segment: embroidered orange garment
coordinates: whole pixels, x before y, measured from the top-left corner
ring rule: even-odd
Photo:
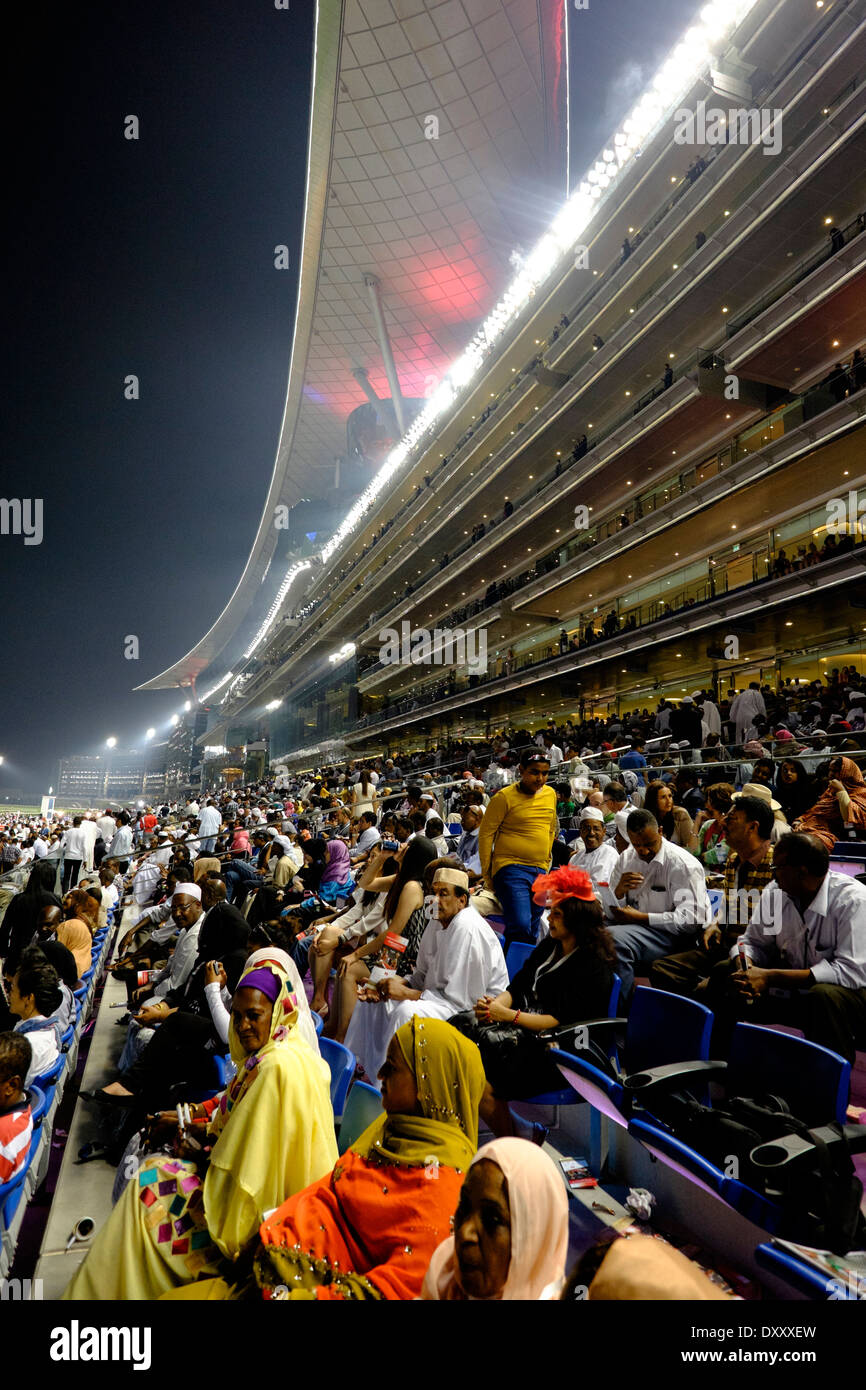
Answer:
[[[329,1283],[315,1287],[314,1298],[321,1300],[341,1300],[367,1297],[410,1301],[419,1295],[432,1253],[450,1233],[450,1221],[458,1202],[463,1173],[434,1162],[425,1167],[385,1163],[361,1156],[350,1149],[339,1161],[331,1175],[289,1199],[259,1230],[263,1246],[285,1247],[288,1260],[274,1262],[274,1270],[284,1279],[290,1295],[310,1274],[329,1277]]]

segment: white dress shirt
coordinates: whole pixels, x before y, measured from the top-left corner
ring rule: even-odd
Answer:
[[[365,854],[381,841],[380,831],[373,826],[364,830],[359,836],[355,847],[350,853],[350,859],[353,860]]]
[[[687,850],[664,839],[658,852],[648,864],[641,860],[633,848],[629,847],[619,857],[611,878],[610,888],[614,891],[623,873],[630,872],[642,875],[644,880],[639,887],[628,892],[623,899],[617,899],[618,906],[629,906],[648,914],[648,926],[690,936],[712,921],[704,869],[699,860]]]
[[[52,1028],[39,1028],[25,1033],[31,1047],[31,1061],[24,1082],[25,1089],[31,1086],[35,1079],[49,1071],[58,1059],[59,1053],[56,1031]],[[20,1032],[20,1025],[16,1025],[13,1031]]]
[[[221,823],[221,814],[214,806],[204,806],[199,815],[198,837],[206,839],[216,836],[220,829]]]
[[[106,853],[106,857],[122,860],[128,859],[132,851],[132,828],[128,825],[122,825],[117,828]]]
[[[66,832],[63,843],[65,859],[70,860],[78,860],[82,861],[86,858],[88,848],[85,833],[82,827],[74,827]]]
[[[764,889],[745,934],[741,936],[731,955],[742,945],[747,955],[757,967],[794,970],[809,969],[815,982],[859,990],[866,987],[866,887],[845,874],[829,870],[817,893],[802,915],[793,900],[773,881]]]
[[[191,973],[197,956],[199,935],[206,914],[202,914],[191,927],[183,929],[178,936],[176,946],[169,962],[156,978],[156,986],[151,997],[157,1001],[170,992],[182,988]]]

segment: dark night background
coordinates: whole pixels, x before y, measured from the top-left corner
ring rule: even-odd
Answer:
[[[0,496],[44,498],[42,546],[25,546],[22,537],[0,536],[2,663],[0,667],[0,806],[9,787],[37,796],[55,781],[59,756],[100,751],[110,733],[124,746],[138,746],[148,725],[165,728],[183,693],[134,694],[131,689],[182,656],[215,620],[237,581],[254,538],[275,456],[284,401],[297,287],[294,273],[274,270],[273,247],[286,242],[297,266],[303,202],[314,8],[312,0],[295,0],[287,13],[268,0],[152,0],[146,5],[88,0],[86,7],[17,7],[5,85],[3,427]],[[596,0],[571,18],[573,170],[578,174],[596,154],[700,6],[693,0]],[[140,377],[141,400],[125,401],[122,382],[129,372]],[[140,638],[140,661],[123,659],[125,635]],[[124,116],[140,117],[141,139],[124,139]]]

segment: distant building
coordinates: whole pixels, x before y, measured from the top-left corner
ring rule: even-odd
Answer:
[[[167,743],[163,742],[140,750],[116,749],[103,755],[74,755],[60,760],[57,785],[57,800],[61,809],[64,805],[87,807],[110,804],[115,805],[133,803],[138,800],[152,801],[164,798]]]
[[[179,794],[201,785],[201,750],[196,747],[196,741],[205,731],[207,724],[207,712],[199,706],[192,711],[184,713],[170,735],[166,747],[165,772],[165,795],[170,799],[175,799]],[[198,777],[194,781],[193,774],[194,765],[198,766]]]
[[[75,755],[60,760],[57,785],[57,797],[59,802],[74,801],[83,805],[89,805],[92,800],[103,799],[105,794],[106,759],[99,755]]]

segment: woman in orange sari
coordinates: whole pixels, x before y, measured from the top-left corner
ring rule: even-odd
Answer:
[[[831,853],[838,838],[843,838],[845,824],[856,824],[861,834],[866,833],[866,784],[859,766],[849,757],[837,757],[831,762],[829,770],[830,780],[827,789],[811,808],[795,821],[791,829],[815,835]]]
[[[261,1246],[255,1261],[255,1275],[264,1299],[315,1300],[410,1300],[418,1297],[434,1249],[448,1236],[463,1178],[477,1147],[478,1106],[485,1080],[477,1048],[444,1021],[416,1016],[394,1034],[381,1074],[384,1115],[366,1130],[338,1162],[331,1174],[285,1202],[260,1228]]]

